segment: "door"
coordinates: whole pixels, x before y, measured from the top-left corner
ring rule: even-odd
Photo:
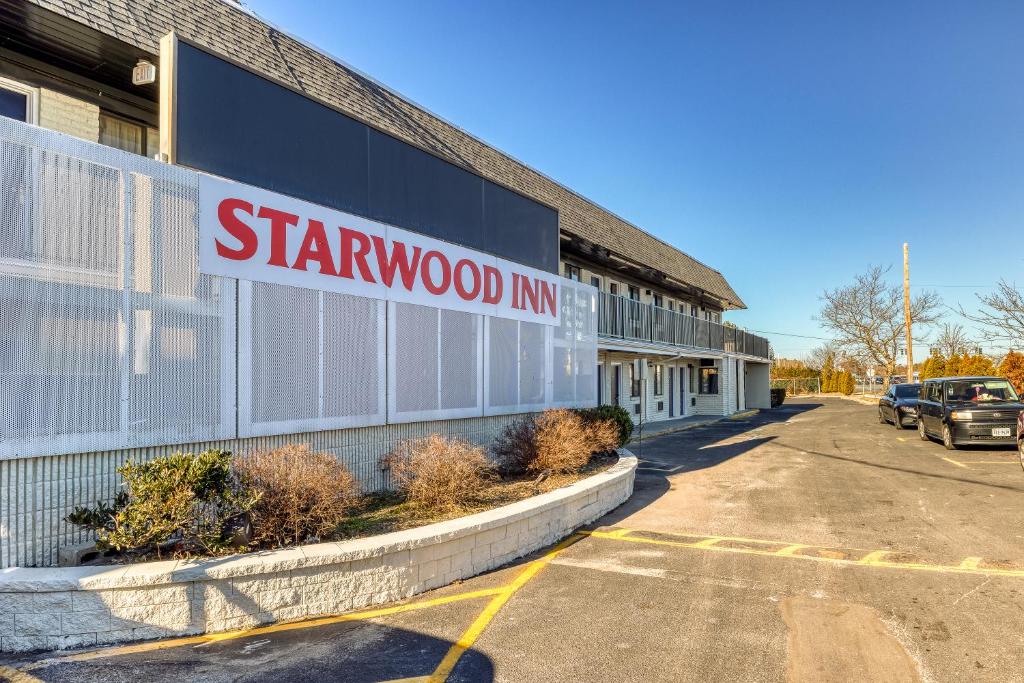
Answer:
[[[937,382],[926,384],[926,399],[920,408],[926,431],[930,433],[937,434],[941,433],[941,427],[940,423],[942,408],[942,384]]]
[[[675,395],[674,386],[675,368],[667,366],[668,380],[669,417],[671,418],[675,416],[674,409],[674,401]]]
[[[614,364],[613,367],[612,396],[611,403],[616,406],[620,405],[621,370],[621,364]]]

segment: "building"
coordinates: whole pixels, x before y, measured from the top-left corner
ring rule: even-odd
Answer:
[[[302,440],[343,457],[367,488],[387,486],[378,460],[397,440],[437,431],[485,442],[518,415],[553,406],[624,405],[639,422],[768,406],[768,343],[722,322],[722,313],[744,304],[718,272],[226,0],[107,0],[100,2],[0,1],[0,373],[5,387],[0,455],[0,567],[54,564],[61,546],[86,540],[61,520],[75,506],[114,496],[117,467],[125,459],[214,446],[240,450]],[[243,252],[248,228],[267,238],[251,245],[260,263],[227,263]],[[327,221],[360,228],[339,235]],[[235,240],[216,238],[213,229],[226,229]]]

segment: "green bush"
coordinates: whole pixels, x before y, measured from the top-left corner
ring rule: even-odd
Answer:
[[[208,450],[199,454],[179,453],[142,463],[127,462],[117,470],[124,480],[125,489],[110,507],[100,502],[96,508],[77,508],[66,518],[68,522],[90,529],[97,534],[97,547],[129,553],[156,552],[158,558],[169,546],[177,552],[215,554],[231,547],[235,527],[256,501],[241,489],[232,469],[232,455],[226,451]]]
[[[615,423],[619,431],[619,447],[625,445],[630,439],[633,429],[633,423],[629,412],[622,406],[602,405],[594,408],[578,409],[577,411],[587,423],[591,423],[610,420]]]

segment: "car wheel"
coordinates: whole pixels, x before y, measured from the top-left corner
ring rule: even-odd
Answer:
[[[951,428],[947,425],[943,425],[942,435],[944,447],[948,450],[956,450],[956,446],[954,442]]]
[[[924,441],[928,441],[929,439],[922,417],[918,416],[918,431],[920,439]]]

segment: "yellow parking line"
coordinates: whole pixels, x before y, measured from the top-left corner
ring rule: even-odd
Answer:
[[[858,564],[867,565],[872,565],[876,566],[882,563],[884,557],[890,553],[886,550],[876,550],[866,555],[859,560],[858,559]]]
[[[131,645],[100,649],[42,660],[34,666],[25,667],[29,670],[58,661],[87,661],[91,660],[222,641],[286,631],[305,629],[346,622],[371,619],[414,610],[419,610],[466,600],[497,595],[504,591],[504,586],[463,593],[391,607],[350,613],[302,621],[273,624],[261,627],[148,642]]]
[[[942,457],[941,459],[954,465],[963,468],[969,468],[968,466],[951,458],[947,457]]]
[[[709,548],[720,542],[724,540],[724,539],[717,537],[711,537],[692,544],[696,548]]]
[[[790,554],[781,556],[797,560],[822,562],[840,565],[946,573],[953,573],[1017,578],[1024,578],[1024,569],[985,568],[977,566],[927,564],[923,563],[886,561],[881,558],[892,551],[885,550],[875,551],[859,559],[846,559],[843,553],[816,546],[805,547],[819,550],[819,554]],[[767,550],[731,547],[716,544],[704,545],[694,542],[673,541],[632,536],[622,537],[611,537],[605,532],[594,531],[586,533],[595,538],[605,538],[622,542],[642,543],[716,552],[778,557],[779,550]],[[765,544],[773,541],[760,541]]]
[[[785,547],[773,553],[778,556],[791,556],[799,550],[809,547],[802,544],[794,544]]]
[[[627,535],[633,532],[631,529],[618,529],[612,532],[608,532],[610,537],[619,538]]]
[[[7,666],[0,665],[0,681],[6,681],[10,683],[43,683],[42,680],[24,672]]]
[[[999,461],[967,461],[971,464],[994,464],[1015,465],[1020,464],[1015,460],[1005,461],[1007,460],[1001,460]]]
[[[979,557],[968,557],[963,560],[960,564],[960,568],[967,569],[977,569],[979,566],[983,558]]]
[[[447,679],[466,650],[470,648],[501,609],[515,593],[554,559],[560,553],[584,537],[580,534],[575,534],[559,543],[555,548],[539,559],[532,562],[493,598],[456,643],[451,646],[442,661],[428,679],[432,683],[441,683]],[[611,536],[611,537],[626,540],[621,536]]]

